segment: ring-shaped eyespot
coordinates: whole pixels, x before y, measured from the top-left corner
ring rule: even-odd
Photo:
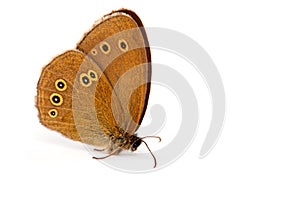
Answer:
[[[91,70],[89,70],[88,73],[88,75],[92,81],[97,81],[98,79],[98,75],[95,71]]]
[[[51,109],[51,111],[50,109],[48,113],[51,118],[53,118],[57,117],[58,113],[56,109]]]
[[[109,44],[107,42],[103,41],[100,45],[100,49],[104,54],[108,54],[109,53],[111,49]]]
[[[86,73],[82,73],[80,76],[80,81],[81,85],[83,85],[85,87],[89,87],[92,83],[91,78]]]
[[[92,55],[96,56],[98,52],[97,51],[96,49],[92,49],[91,52]]]
[[[50,96],[50,101],[54,106],[58,106],[62,105],[63,101],[63,98],[60,94],[54,93],[53,92]]]
[[[56,79],[55,86],[58,91],[65,91],[67,89],[67,85],[65,81],[66,80],[60,79],[58,79],[57,81]]]
[[[118,46],[120,50],[124,52],[128,51],[128,44],[124,39],[120,39],[118,43]]]

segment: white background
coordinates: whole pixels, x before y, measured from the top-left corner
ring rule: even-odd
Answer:
[[[28,1],[8,1],[0,3],[1,46],[0,109],[1,122],[0,153],[1,159],[0,166],[1,196],[163,196],[187,195],[192,196],[299,196],[300,166],[300,132],[299,128],[300,102],[300,55],[300,15],[298,1],[287,0],[275,1],[260,0],[244,1],[239,0],[181,1],[162,0],[158,1],[98,1]],[[199,134],[189,149],[181,158],[171,165],[158,171],[145,174],[128,174],[111,169],[92,159],[81,144],[70,141],[40,125],[37,116],[37,111],[34,106],[35,89],[41,70],[53,57],[66,50],[74,48],[76,43],[95,21],[105,14],[122,7],[134,10],[140,17],[146,27],[162,27],[177,30],[196,40],[212,57],[222,77],[226,93],[226,120],[219,143],[206,158],[200,160],[198,156],[210,115],[206,97],[208,97],[203,81],[198,82],[202,92],[198,93],[201,110],[207,111],[207,117],[203,117],[203,126],[199,126]],[[153,92],[150,99],[150,103],[164,103],[167,98]],[[168,62],[163,56],[153,55],[153,62]],[[169,111],[166,116],[173,116]],[[150,145],[155,147],[155,141]]]

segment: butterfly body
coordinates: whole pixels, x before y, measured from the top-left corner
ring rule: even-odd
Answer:
[[[142,139],[135,135],[133,135],[119,128],[115,128],[119,130],[118,132],[113,132],[118,135],[111,134],[109,137],[110,145],[107,150],[108,150],[109,153],[111,153],[117,150],[128,150],[135,151],[141,143],[143,141],[141,141]]]

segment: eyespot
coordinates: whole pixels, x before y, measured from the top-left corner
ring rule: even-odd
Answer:
[[[106,42],[102,42],[100,45],[100,49],[104,54],[108,54],[110,51],[110,45]]]
[[[96,49],[92,49],[91,52],[93,56],[94,54],[94,56],[98,54],[96,53],[98,53]]]
[[[53,105],[58,106],[62,105],[63,101],[63,99],[61,95],[56,93],[52,93],[50,97],[50,100]]]
[[[89,70],[88,73],[88,75],[92,81],[97,81],[98,80],[98,76],[96,72],[92,70]]]
[[[90,78],[89,75],[85,74],[87,73],[82,73],[80,76],[80,83],[85,87],[89,87],[92,83]]]
[[[65,81],[62,79],[58,79],[57,81],[56,79],[55,86],[58,91],[65,91],[67,89],[67,85]]]
[[[120,39],[118,43],[118,46],[120,50],[124,52],[128,51],[128,46],[127,42],[123,39]]]
[[[57,117],[58,113],[56,109],[51,109],[51,111],[50,109],[48,113],[51,118],[53,118]]]

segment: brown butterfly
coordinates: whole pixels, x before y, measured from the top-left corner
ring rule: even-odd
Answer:
[[[70,139],[99,147],[109,153],[107,156],[98,158],[92,157],[96,159],[102,159],[112,155],[117,154],[123,150],[128,150],[135,151],[143,141],[154,159],[154,167],[156,167],[156,160],[148,146],[143,140],[143,138],[137,137],[135,133],[142,121],[147,105],[150,90],[151,70],[151,56],[147,36],[140,19],[133,11],[122,9],[111,13],[105,16],[98,22],[93,27],[83,38],[77,45],[76,49],[68,51],[54,58],[48,65],[43,68],[37,87],[37,96],[36,103],[39,113],[39,117],[42,124],[51,129],[59,132]],[[161,138],[154,136],[147,136],[152,137]]]

